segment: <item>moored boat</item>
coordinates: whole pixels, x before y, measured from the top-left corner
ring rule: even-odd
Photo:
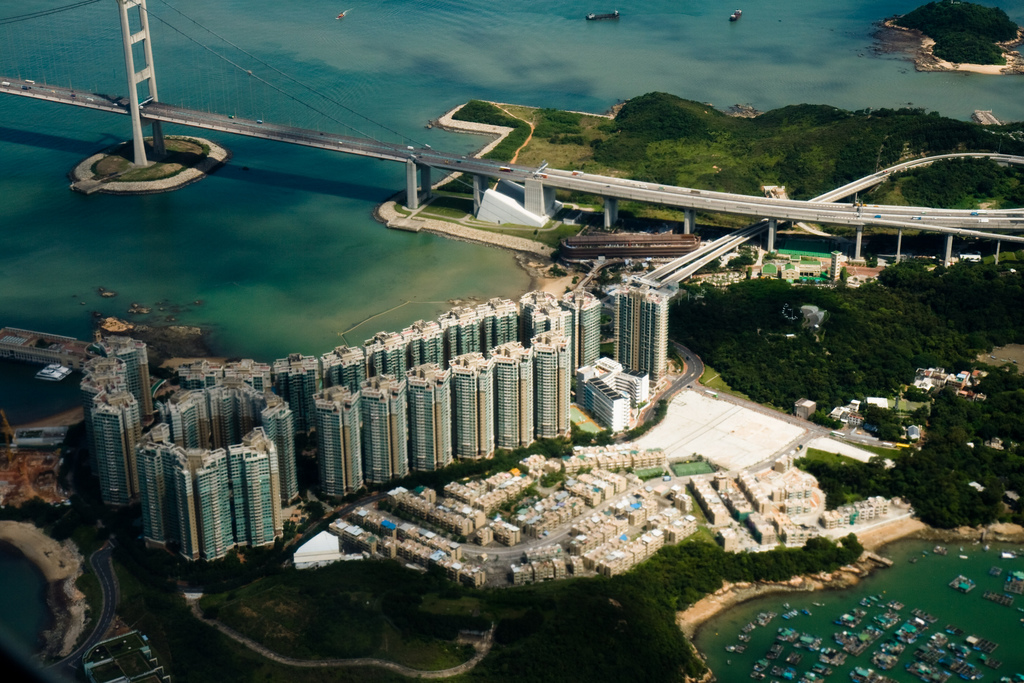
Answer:
[[[729,20],[730,22],[734,22],[741,18],[742,14],[742,10],[737,9],[730,15]]]
[[[35,374],[36,379],[40,379],[46,381],[60,381],[70,375],[72,370],[57,363],[54,363],[47,366]]]

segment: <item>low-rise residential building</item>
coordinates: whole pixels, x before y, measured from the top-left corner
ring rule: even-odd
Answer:
[[[803,419],[809,419],[815,412],[817,408],[816,402],[805,398],[802,398],[794,403],[794,415]]]
[[[710,526],[716,527],[728,524],[730,517],[728,510],[706,477],[692,477],[690,481],[691,490],[698,505],[704,514]]]
[[[499,543],[509,547],[521,543],[522,539],[522,532],[520,528],[507,522],[501,521],[494,521],[489,526],[493,534],[493,539]]]
[[[516,514],[514,521],[521,527],[524,533],[531,537],[540,537],[579,516],[586,513],[589,509],[581,498],[574,496],[568,491],[559,491],[540,500],[532,506]]]
[[[875,496],[862,501],[857,501],[850,505],[841,506],[833,510],[824,512],[819,520],[824,529],[836,529],[866,523],[888,515],[891,508],[891,500],[879,496]]]
[[[443,499],[441,503],[430,502],[437,494],[431,489],[423,489],[420,494],[414,494],[400,486],[388,493],[388,501],[400,510],[416,516],[440,528],[462,536],[467,536],[486,523],[486,516],[483,510],[471,507],[459,501]]]

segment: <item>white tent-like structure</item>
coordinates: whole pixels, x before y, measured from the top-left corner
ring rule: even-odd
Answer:
[[[293,557],[294,566],[298,569],[304,569],[322,567],[342,559],[342,554],[340,550],[339,538],[326,531],[322,531],[296,550]]]

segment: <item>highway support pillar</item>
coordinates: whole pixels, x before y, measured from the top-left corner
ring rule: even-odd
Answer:
[[[117,0],[120,14],[121,27],[129,94],[129,111],[132,123],[134,160],[135,166],[147,166],[151,163],[146,157],[143,127],[146,123],[153,126],[153,148],[156,155],[161,156],[165,153],[164,142],[160,122],[144,121],[140,112],[140,102],[138,88],[139,83],[146,83],[148,100],[158,101],[157,87],[154,70],[146,0]],[[142,69],[136,70],[134,60],[133,45],[143,43],[143,54],[146,64]],[[137,8],[140,30],[132,33],[129,11]]]
[[[862,242],[864,227],[861,223],[860,225],[855,225],[856,229],[854,260],[860,260],[862,257]]]
[[[419,198],[417,182],[417,164],[411,159],[407,160],[406,175],[406,208],[414,211],[419,208]]]
[[[486,176],[478,175],[473,175],[473,212],[475,217],[478,214],[483,200],[484,193],[488,188],[488,184]]]
[[[1001,241],[997,240],[996,245],[996,249],[994,257],[994,262],[997,266],[999,262],[1000,249],[1001,245]]]
[[[772,253],[775,251],[775,247],[777,228],[777,218],[768,218],[767,252]]]
[[[899,228],[896,232],[896,263],[900,263],[900,250],[903,246],[903,228]]]
[[[422,198],[425,202],[430,199],[432,195],[431,167],[427,165],[419,165],[420,179],[420,186],[422,193]]]
[[[943,266],[948,267],[951,263],[952,254],[953,236],[952,234],[947,234],[945,244],[945,248],[943,260]]]
[[[524,187],[524,201],[526,210],[537,215],[551,216],[555,206],[555,187],[546,187],[540,180],[531,178],[525,180]]]
[[[692,234],[695,227],[695,209],[690,208],[684,210],[684,215],[683,230],[684,234]]]
[[[615,225],[618,221],[618,198],[605,197],[604,202],[604,227],[607,229]]]

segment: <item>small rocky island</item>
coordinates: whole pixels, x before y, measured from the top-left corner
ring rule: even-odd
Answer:
[[[954,0],[942,0],[924,5],[904,15],[893,17],[882,23],[889,31],[883,30],[877,36],[883,44],[883,51],[892,51],[910,47],[918,71],[966,71],[989,74],[1024,74],[1024,59],[1014,48],[1024,43],[1024,30],[1011,20],[1002,9]]]
[[[174,190],[202,179],[225,163],[231,157],[228,151],[206,139],[189,136],[166,136],[164,140],[166,153],[161,157],[150,157],[154,160],[149,166],[137,167],[132,164],[132,142],[124,142],[90,157],[79,164],[69,173],[72,190],[86,194],[97,192],[108,194],[150,194]],[[152,153],[151,138],[146,138],[147,150]]]

